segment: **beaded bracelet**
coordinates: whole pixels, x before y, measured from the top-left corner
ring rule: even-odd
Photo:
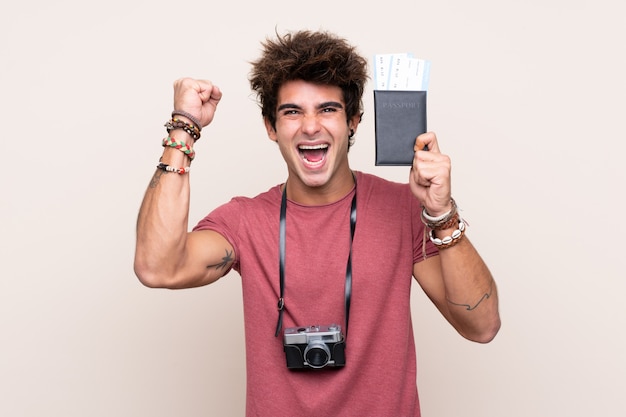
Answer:
[[[178,115],[178,116],[182,116],[187,118],[192,121],[193,125],[194,124],[198,131],[202,131],[202,127],[200,121],[195,117],[189,113],[184,111],[179,110],[175,110],[171,113],[171,117],[173,118]]]
[[[441,239],[435,236],[435,231],[431,229],[429,236],[432,243],[440,249],[446,249],[451,247],[457,244],[461,239],[464,235],[466,228],[466,224],[463,219],[459,217],[458,220],[458,228],[454,230],[450,236],[447,236]]]
[[[444,214],[436,217],[430,216],[427,212],[425,208],[422,209],[421,217],[422,221],[426,226],[432,230],[441,230],[446,229],[452,226],[456,221],[455,217],[457,217],[458,209],[455,200],[452,198],[450,199],[452,207],[451,210]]]
[[[164,147],[168,146],[179,150],[189,157],[191,162],[195,157],[195,153],[193,149],[188,145],[183,142],[178,142],[174,139],[168,136],[169,137],[164,138],[162,144]]]
[[[189,173],[191,167],[187,167],[175,168],[163,163],[159,163],[156,167],[164,171],[170,172],[174,172],[182,175],[183,174]]]
[[[166,127],[168,134],[173,130],[178,129],[182,129],[194,139],[194,141],[200,139],[200,130],[193,124],[185,122],[179,119],[174,118],[164,124],[165,128]]]

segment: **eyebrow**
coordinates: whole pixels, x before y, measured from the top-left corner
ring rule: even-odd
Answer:
[[[325,102],[318,104],[317,109],[327,108],[328,107],[332,107],[340,109],[343,109],[343,105],[341,103],[334,101],[327,101],[329,102]],[[302,109],[302,107],[294,103],[286,103],[281,105],[277,108],[277,112],[285,109]]]

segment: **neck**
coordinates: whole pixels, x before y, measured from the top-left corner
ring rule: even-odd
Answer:
[[[345,197],[355,186],[355,178],[353,172],[349,169],[341,174],[337,174],[333,180],[323,185],[314,187],[308,186],[301,181],[294,175],[290,175],[286,183],[287,193],[289,200],[305,205],[321,205],[333,203]]]

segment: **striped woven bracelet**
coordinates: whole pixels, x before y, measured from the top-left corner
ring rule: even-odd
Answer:
[[[195,157],[195,151],[188,145],[183,142],[179,142],[169,136],[163,139],[162,146],[166,147],[171,147],[177,149],[181,151],[192,161]]]

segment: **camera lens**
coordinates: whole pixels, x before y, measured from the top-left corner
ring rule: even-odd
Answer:
[[[327,345],[321,341],[317,340],[315,341],[311,341],[307,346],[304,352],[304,358],[311,368],[323,368],[327,364],[330,359],[330,352]]]

